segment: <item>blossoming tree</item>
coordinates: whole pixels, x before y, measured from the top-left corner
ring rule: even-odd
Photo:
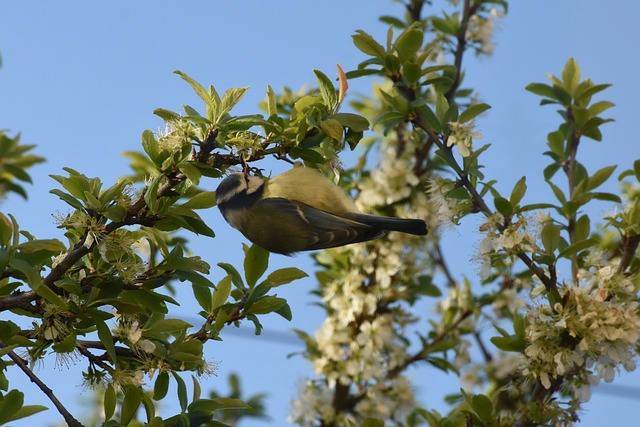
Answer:
[[[222,416],[218,410],[260,408],[259,398],[248,403],[236,397],[202,396],[197,378],[214,369],[203,357],[203,347],[243,321],[261,329],[260,317],[273,312],[290,320],[291,308],[272,290],[307,275],[294,266],[267,273],[269,253],[257,246],[246,246],[243,267],[220,263],[227,275],[216,284],[208,278],[209,264],[186,251],[187,242],[173,234],[180,229],[214,238],[214,231],[195,211],[215,206],[215,194],[197,188],[202,177],[219,178],[234,165],[249,172],[268,156],[290,162],[299,161],[333,176],[355,199],[360,211],[427,219],[431,233],[427,239],[393,233],[381,240],[316,252],[318,295],[327,316],[315,333],[296,330],[314,370],[293,403],[290,420],[304,426],[460,425],[491,426],[567,425],[579,420],[578,413],[599,380],[612,381],[619,369],[634,369],[640,328],[637,300],[640,232],[640,161],[617,173],[622,195],[597,190],[615,174],[615,165],[590,171],[580,162],[579,149],[602,139],[601,127],[610,120],[601,115],[614,104],[596,98],[609,86],[583,79],[578,64],[570,58],[559,75],[526,88],[559,111],[558,129],[549,132],[545,154],[550,162],[539,177],[549,186],[555,199],[542,203],[527,203],[525,177],[511,184],[508,193],[499,192],[490,171],[483,171],[483,159],[491,153],[473,126],[491,106],[478,100],[474,90],[463,88],[464,58],[469,52],[490,55],[493,21],[508,11],[505,0],[451,0],[447,13],[429,15],[428,0],[406,1],[404,17],[382,17],[390,29],[383,42],[360,30],[352,37],[356,48],[366,57],[357,69],[344,72],[339,66],[337,87],[323,72],[315,71],[317,88],[299,93],[268,90],[263,114],[233,116],[233,109],[246,92],[240,87],[221,94],[178,72],[203,101],[203,108],[185,107],[183,114],[159,108],[154,112],[168,123],[165,133],[142,132],[143,153],[129,152],[135,174],[108,186],[71,168],[54,177],[61,187],[51,190],[72,210],[58,219],[68,241],[35,238],[11,215],[0,214],[0,309],[5,315],[0,321],[0,424],[26,417],[44,408],[24,404],[24,394],[10,385],[4,372],[18,369],[44,392],[69,426],[83,426],[32,369],[34,363],[50,354],[73,354],[85,362],[84,381],[105,391],[100,395],[101,425],[195,426],[222,425],[250,412]],[[483,220],[477,258],[480,268],[476,278],[457,277],[442,249],[442,226],[452,227],[479,215]],[[459,394],[450,398],[450,413],[439,413],[416,401],[407,370],[415,365],[429,365],[461,377]],[[29,181],[28,167],[42,159],[26,153],[33,148],[4,133],[0,136],[1,192],[26,195],[19,181]],[[201,324],[194,326],[171,315],[173,280],[189,282],[201,311]],[[355,112],[341,112],[350,79],[373,78],[376,85],[372,96],[351,102]],[[156,414],[156,403],[166,398],[170,383],[176,384],[179,413],[163,418]],[[597,222],[585,213],[592,201],[614,202],[619,209]],[[338,160],[341,150],[365,147],[357,164],[344,169]],[[437,307],[436,318],[419,318],[412,308],[425,299]],[[194,394],[189,397],[182,372],[194,373]]]

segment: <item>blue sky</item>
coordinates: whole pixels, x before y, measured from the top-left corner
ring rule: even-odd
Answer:
[[[164,1],[110,2],[5,2],[1,5],[0,48],[3,64],[0,70],[0,128],[21,132],[23,143],[38,144],[37,153],[49,161],[33,169],[28,204],[12,196],[0,209],[16,216],[21,226],[40,238],[62,237],[51,214],[68,208],[48,191],[56,184],[48,175],[62,173],[61,167],[70,167],[108,183],[129,172],[127,160],[119,154],[126,150],[139,150],[142,130],[163,127],[151,110],[161,107],[179,111],[183,103],[201,107],[194,93],[172,70],[179,69],[221,92],[230,87],[251,86],[250,91],[235,112],[239,114],[254,113],[269,84],[277,91],[285,85],[295,89],[314,81],[313,68],[333,77],[337,61],[348,71],[364,58],[352,45],[350,36],[360,28],[382,39],[387,28],[375,21],[380,14],[400,14],[400,6],[393,2],[364,0],[214,2],[205,0],[181,3]],[[467,57],[467,85],[478,89],[483,100],[494,107],[476,122],[484,137],[479,143],[492,143],[484,172],[500,181],[498,188],[507,192],[523,174],[528,178],[527,202],[539,202],[549,195],[539,173],[548,161],[542,156],[547,133],[559,124],[553,107],[539,107],[537,98],[523,89],[531,81],[545,81],[545,73],[559,74],[568,57],[575,57],[584,73],[598,83],[614,83],[603,97],[617,104],[610,112],[617,121],[604,126],[604,143],[588,141],[582,145],[583,161],[589,170],[616,163],[626,169],[640,153],[640,146],[634,137],[640,84],[635,72],[638,68],[636,24],[640,6],[634,2],[607,7],[593,0],[539,0],[535,2],[514,1],[495,34],[495,55],[488,58]],[[291,323],[272,315],[264,320],[266,331],[262,339],[248,339],[230,332],[223,343],[210,345],[210,357],[221,362],[218,377],[211,377],[204,385],[225,390],[227,373],[239,372],[247,393],[269,392],[268,409],[273,421],[251,425],[282,425],[299,381],[311,370],[301,357],[286,358],[287,354],[301,350],[294,340],[287,344],[271,341],[268,333],[297,328],[312,333],[321,320],[321,311],[313,306],[311,278],[277,290],[290,301],[294,317]],[[202,214],[218,235],[215,240],[190,235],[193,250],[211,264],[239,261],[241,252],[240,235],[225,224],[216,209]],[[593,426],[626,421],[636,401],[611,395],[604,386],[585,407],[582,426]],[[427,407],[444,408],[441,402],[442,390],[457,391],[457,383],[430,369],[415,369],[408,372],[418,385],[419,397]],[[77,395],[87,395],[78,378],[49,360],[39,370],[69,407],[79,408]],[[465,267],[460,271],[472,277],[476,270],[467,263],[473,255],[477,222],[470,220],[462,228],[446,231],[446,250]],[[306,255],[291,258],[272,256],[272,267],[295,265],[305,268],[311,265]],[[24,381],[29,403],[48,404],[41,393],[19,376],[13,376],[14,386]],[[350,83],[350,94],[369,92],[372,82],[361,78]],[[636,384],[639,374],[623,375],[618,384]],[[179,311],[193,319],[196,309],[186,302]],[[58,414],[51,410],[37,424]],[[204,186],[214,189],[217,182],[203,182]],[[71,372],[85,367],[81,362]],[[27,420],[15,426],[34,424]],[[214,278],[222,277],[214,267]]]

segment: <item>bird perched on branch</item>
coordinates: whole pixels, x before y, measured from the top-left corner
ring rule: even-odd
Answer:
[[[388,231],[395,231],[417,235],[427,235],[426,222],[420,219],[408,219],[370,215],[359,212],[354,204],[338,186],[317,171],[306,167],[295,167],[290,170],[271,179],[239,173],[231,174],[222,181],[216,190],[217,204],[225,220],[252,242],[272,252],[289,255],[296,252],[336,247],[380,238]]]

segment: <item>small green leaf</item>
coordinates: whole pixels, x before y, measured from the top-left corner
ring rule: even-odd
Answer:
[[[581,241],[579,241],[573,244],[566,247],[558,253],[558,258],[569,258],[573,255],[585,249],[587,249],[597,245],[598,244],[597,240],[591,238]]]
[[[141,403],[140,391],[135,387],[131,385],[126,385],[124,396],[121,408],[121,424],[126,426],[130,423],[136,414],[137,410]]]
[[[14,421],[20,419],[29,417],[35,414],[49,409],[45,406],[39,405],[24,405],[19,409],[11,416],[5,421],[8,422]]]
[[[576,221],[575,228],[575,236],[576,242],[580,241],[585,240],[589,237],[590,231],[590,220],[587,215],[583,215]]]
[[[486,396],[482,394],[478,394],[473,396],[471,401],[471,405],[474,411],[483,422],[489,424],[493,419],[492,415],[493,413],[493,405],[490,399]]]
[[[0,424],[4,424],[10,420],[15,419],[14,417],[23,405],[24,401],[24,394],[19,391],[14,389],[5,394],[0,401]]]
[[[547,254],[552,254],[558,247],[560,243],[560,228],[554,224],[548,221],[543,227],[541,233],[541,239],[544,247]]]
[[[217,112],[218,106],[214,99],[208,91],[201,85],[195,80],[186,74],[178,70],[173,72],[178,75],[190,85],[196,93],[204,102],[206,106],[207,110],[207,116],[211,121],[211,118],[217,116]]]
[[[103,406],[105,418],[106,421],[110,420],[113,416],[115,412],[117,402],[117,398],[115,390],[113,384],[109,383],[106,388],[104,396]]]
[[[264,282],[269,284],[270,287],[276,287],[282,285],[287,284],[291,282],[308,276],[308,274],[301,270],[297,268],[293,267],[289,267],[276,270],[268,275]]]
[[[337,104],[338,100],[338,95],[336,90],[331,81],[325,74],[318,70],[313,70],[316,78],[321,95],[326,105],[332,110]]]
[[[612,173],[613,173],[617,166],[613,164],[613,166],[604,167],[596,172],[591,176],[588,179],[586,190],[590,191],[598,187],[608,180]]]
[[[163,399],[166,395],[168,391],[169,385],[169,376],[167,372],[161,372],[158,376],[154,384],[153,399],[157,401]]]
[[[344,132],[344,128],[338,120],[328,118],[320,122],[320,127],[323,133],[327,135],[333,139],[340,142],[343,138]]]
[[[53,344],[52,349],[57,353],[69,353],[75,350],[76,348],[77,337],[75,332],[76,331],[72,329],[67,336],[61,341]]]
[[[108,327],[104,321],[98,319],[94,319],[97,331],[98,337],[105,348],[114,366],[117,366],[117,360],[113,338],[111,331]]]
[[[385,427],[385,423],[383,419],[372,418],[369,417],[364,419],[361,426],[364,427]]]
[[[200,384],[196,378],[196,377],[192,375],[193,389],[193,394],[192,401],[197,401],[201,399],[201,392],[202,392]]]
[[[250,314],[265,314],[279,310],[283,306],[288,302],[285,299],[269,295],[271,296],[266,296],[258,300],[248,308],[244,312],[245,315]]]
[[[530,83],[524,88],[527,90],[537,95],[548,98],[556,100],[556,94],[551,86],[543,83]]]
[[[212,290],[208,287],[195,284],[192,284],[192,288],[194,296],[199,304],[205,312],[209,314],[213,312],[212,301]]]
[[[269,117],[273,116],[273,115],[277,114],[277,103],[275,93],[270,85],[268,85],[267,88],[267,112]]]
[[[347,127],[356,132],[365,131],[369,129],[369,121],[365,118],[357,114],[349,113],[336,113],[328,116],[327,119],[334,119],[338,121],[343,127]]]
[[[521,338],[514,336],[498,336],[494,337],[491,337],[490,340],[498,349],[509,352],[515,352],[519,353],[523,352],[526,347],[525,341]]]
[[[215,192],[208,192],[204,191],[195,195],[180,207],[191,209],[207,209],[215,206],[216,202]]]
[[[509,200],[512,206],[517,206],[525,195],[527,188],[526,182],[526,178],[524,175],[516,184],[513,189],[510,196]]]
[[[240,274],[234,266],[230,264],[226,263],[218,263],[217,265],[221,268],[231,276],[232,282],[238,289],[244,289],[244,283]]]
[[[230,275],[226,275],[218,284],[216,288],[211,297],[211,311],[215,311],[219,307],[226,303],[231,291],[231,281],[232,279]]]
[[[400,60],[402,63],[406,63],[411,58],[415,57],[417,51],[421,48],[423,41],[423,31],[414,27],[410,27],[399,35],[394,45]]]
[[[386,53],[384,47],[373,38],[372,36],[361,30],[356,31],[357,34],[352,36],[354,44],[359,50],[368,55],[383,59]]]
[[[219,110],[216,116],[218,120],[216,122],[225,114],[229,112],[237,105],[247,92],[248,87],[244,87],[240,88],[231,88],[226,91],[223,95],[219,109]]]
[[[479,104],[474,104],[468,107],[465,111],[460,114],[458,122],[462,123],[466,123],[472,120],[477,116],[481,114],[491,108],[491,106],[487,104],[483,103],[477,103]]]
[[[17,249],[25,253],[33,253],[43,251],[54,253],[58,253],[63,252],[67,250],[66,246],[63,243],[56,239],[42,239],[40,240],[35,240],[24,242],[18,245]]]
[[[188,398],[186,385],[184,381],[177,372],[173,372],[173,376],[177,383],[177,393],[179,401],[180,406],[183,413],[187,410],[188,402]]]
[[[69,194],[58,189],[53,189],[49,191],[50,193],[56,195],[62,200],[68,204],[75,209],[81,210],[84,206],[82,202]]]
[[[573,96],[578,85],[580,80],[580,68],[574,59],[575,58],[570,58],[567,62],[564,68],[562,75],[562,81],[567,92],[572,96]]]
[[[269,255],[268,251],[257,245],[253,245],[247,249],[245,246],[245,258],[244,262],[245,278],[249,288],[253,288],[257,282],[257,281],[264,273],[268,267]]]
[[[496,197],[494,200],[494,204],[496,208],[496,210],[500,213],[506,218],[511,218],[513,215],[513,206],[507,199],[500,197]]]

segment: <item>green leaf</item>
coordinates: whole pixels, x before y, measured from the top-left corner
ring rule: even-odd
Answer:
[[[428,105],[424,104],[416,108],[416,112],[419,114],[420,118],[424,119],[428,125],[433,131],[438,132],[442,132],[442,125],[440,121]]]
[[[164,175],[160,174],[155,176],[147,186],[144,192],[144,199],[146,204],[151,212],[155,212],[158,208],[157,195],[160,184],[164,179]]]
[[[359,50],[368,55],[376,57],[380,59],[384,58],[386,54],[384,47],[379,43],[371,36],[365,32],[361,30],[356,31],[357,34],[352,36],[354,44]]]
[[[166,121],[173,120],[177,120],[180,118],[180,114],[177,113],[163,108],[157,108],[153,110],[153,114],[156,115]]]
[[[232,282],[238,289],[245,289],[244,283],[240,274],[236,268],[232,265],[227,263],[218,263],[217,265],[221,268],[231,276]]]
[[[229,274],[218,283],[216,288],[211,297],[211,308],[210,312],[215,310],[219,307],[226,303],[231,291],[231,282],[232,278]]]
[[[558,253],[558,258],[569,258],[574,254],[586,249],[596,246],[598,243],[598,241],[594,239],[585,239],[587,240],[579,241],[566,247]]]
[[[365,118],[357,114],[349,113],[336,113],[328,116],[327,119],[334,119],[338,121],[343,127],[347,127],[356,132],[365,131],[369,129],[369,121]]]
[[[140,391],[135,387],[131,385],[126,385],[124,396],[121,408],[121,424],[126,426],[132,421],[141,403]]]
[[[195,299],[205,312],[209,314],[213,312],[212,301],[212,290],[208,287],[195,284],[192,284],[192,289]]]
[[[500,213],[506,218],[511,218],[513,215],[513,206],[507,199],[500,197],[496,197],[494,200],[494,204],[496,208],[496,210]]]
[[[509,352],[515,352],[519,353],[523,352],[526,347],[525,341],[521,338],[514,336],[498,336],[494,337],[491,337],[490,340],[498,349]]]
[[[433,279],[431,276],[423,275],[418,278],[418,285],[415,289],[416,293],[427,296],[434,297],[439,297],[443,294],[438,287],[433,283]]]
[[[200,384],[195,377],[195,376],[192,375],[193,389],[193,394],[192,401],[197,401],[201,399],[201,388]]]
[[[117,366],[117,360],[113,338],[110,330],[104,321],[98,319],[94,319],[97,332],[99,338],[101,342],[104,346],[114,366]]]
[[[180,406],[183,413],[187,410],[188,402],[188,398],[186,385],[183,379],[176,372],[172,372],[173,376],[177,383],[177,393],[179,401]]]
[[[613,164],[613,166],[604,167],[596,172],[591,176],[588,179],[586,190],[590,191],[598,187],[608,180],[612,173],[613,173],[617,166]]]
[[[268,284],[270,288],[271,287],[276,287],[282,285],[287,284],[291,282],[308,276],[308,274],[301,270],[294,267],[290,267],[286,268],[279,269],[275,271],[268,275],[264,282]]]
[[[257,245],[253,245],[247,249],[245,245],[245,258],[244,262],[245,278],[249,288],[253,288],[257,282],[257,281],[264,273],[268,267],[269,255],[268,251]]]
[[[174,71],[174,73],[180,76],[184,80],[193,88],[196,93],[204,102],[206,106],[207,110],[207,116],[211,121],[212,118],[217,116],[217,112],[218,106],[214,100],[214,99],[206,89],[196,81],[185,73],[178,70]]]
[[[57,353],[69,353],[75,350],[76,348],[77,337],[75,332],[76,331],[72,329],[67,336],[61,341],[53,344],[52,349]]]
[[[530,83],[524,88],[527,90],[537,95],[548,98],[556,100],[556,94],[552,87],[546,84],[542,83]]]
[[[275,296],[266,296],[261,298],[249,307],[244,310],[244,315],[253,314],[265,314],[279,310],[279,309],[288,302],[284,298],[280,298]]]
[[[478,103],[480,104],[475,104],[468,107],[465,111],[461,113],[458,120],[460,123],[464,123],[468,122],[472,120],[477,116],[481,114],[491,108],[491,106],[487,104],[483,103]]]
[[[155,322],[149,327],[149,331],[155,332],[168,333],[180,333],[192,326],[192,325],[185,321],[180,319],[170,319],[161,319]]]
[[[482,394],[477,394],[472,397],[471,401],[471,405],[474,411],[483,422],[489,424],[493,419],[492,415],[493,413],[493,405],[490,399],[486,396]]]
[[[142,134],[142,140],[141,144],[144,150],[149,157],[158,168],[161,166],[163,159],[161,158],[159,146],[154,134],[149,130],[145,130]]]
[[[567,92],[572,96],[574,95],[580,80],[580,69],[574,58],[570,58],[567,62],[564,68],[562,75],[562,81]]]
[[[509,200],[512,206],[517,206],[525,195],[527,188],[526,182],[526,178],[524,175],[516,184],[513,189],[510,196]]]
[[[54,253],[58,253],[63,252],[67,250],[66,246],[63,243],[56,239],[42,239],[40,240],[33,240],[21,243],[17,247],[17,249],[25,253],[33,253],[43,251]]]
[[[216,202],[215,192],[208,192],[204,191],[195,195],[185,203],[181,205],[181,207],[191,209],[207,209],[215,206]]]
[[[599,101],[589,106],[588,111],[589,115],[592,116],[596,116],[607,110],[612,107],[616,105],[611,102],[607,101]]]
[[[113,416],[115,412],[117,401],[117,396],[113,384],[109,383],[106,388],[104,396],[103,407],[105,418],[106,421],[110,420]]]
[[[193,162],[189,161],[184,161],[177,164],[178,169],[186,175],[189,180],[196,185],[199,184],[202,173],[201,169]]]
[[[288,303],[286,303],[283,305],[278,309],[273,312],[287,320],[290,321],[292,320],[292,314],[291,309]]]
[[[24,402],[24,394],[17,390],[12,390],[5,394],[0,401],[0,424],[3,424],[13,419],[16,414],[22,406]]]
[[[269,117],[270,117],[277,114],[277,104],[276,97],[275,93],[270,85],[268,85],[267,88],[267,112]]]
[[[241,88],[231,88],[226,91],[223,95],[219,111],[215,117],[217,118],[216,122],[225,114],[231,111],[233,107],[235,107],[245,95],[249,87],[243,87]]]
[[[315,68],[314,71],[316,78],[321,95],[326,105],[331,109],[332,109],[336,106],[338,101],[338,97],[337,92],[331,81],[325,74]]]
[[[361,426],[364,427],[385,427],[385,423],[383,419],[372,418],[369,417],[364,419]]]
[[[344,128],[339,121],[332,119],[328,118],[320,122],[320,127],[323,133],[327,135],[331,138],[337,141],[342,141],[343,136],[344,132]]]
[[[157,378],[154,384],[153,399],[157,401],[163,399],[166,395],[168,391],[170,379],[168,374],[166,371],[160,373]]]
[[[5,170],[15,178],[24,182],[33,183],[29,175],[23,168],[11,163],[4,163],[3,166]]]
[[[68,204],[75,209],[81,210],[84,206],[82,202],[69,194],[58,189],[53,189],[49,191],[50,193],[56,195],[62,200]]]
[[[49,409],[45,406],[39,405],[25,405],[19,409],[11,416],[5,421],[8,422],[14,421],[20,419],[29,417],[35,414]]]
[[[564,206],[567,202],[566,198],[562,190],[550,181],[546,181],[552,190],[554,194],[558,200]]]
[[[575,222],[575,235],[576,241],[581,241],[587,239],[590,233],[590,220],[587,215],[583,215]]]
[[[415,57],[417,51],[421,48],[423,41],[423,31],[415,27],[411,27],[401,33],[394,44],[394,46],[402,63],[406,63],[410,59]]]
[[[547,254],[552,254],[558,247],[560,243],[560,228],[554,224],[548,221],[543,227],[541,233],[541,239],[544,247]]]

